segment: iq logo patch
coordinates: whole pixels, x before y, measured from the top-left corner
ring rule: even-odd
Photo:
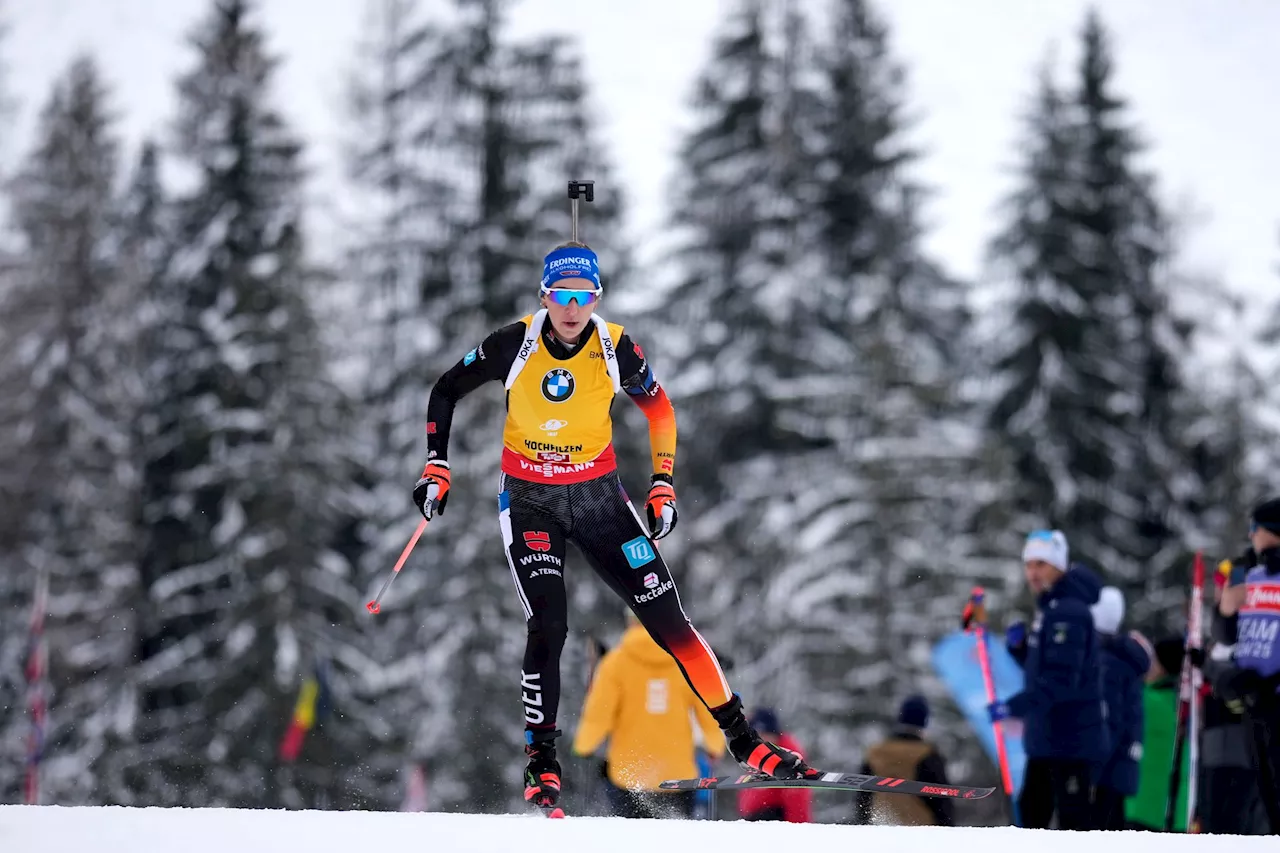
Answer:
[[[639,569],[653,561],[656,557],[653,547],[644,536],[639,536],[623,544],[622,550],[628,562],[632,569]]]
[[[541,384],[541,389],[544,396],[548,401],[555,403],[565,402],[573,395],[575,388],[575,381],[573,376],[566,368],[554,368],[545,375]]]

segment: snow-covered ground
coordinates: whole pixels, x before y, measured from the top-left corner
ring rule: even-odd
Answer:
[[[1077,853],[1081,839],[1074,833],[1051,833],[1002,828],[903,828],[702,821],[626,821],[608,818],[581,818],[553,821],[537,816],[491,816],[418,813],[253,811],[222,809],[145,809],[0,806],[0,851],[7,853],[446,853],[511,853],[530,849],[550,853],[668,853],[783,849],[874,850],[878,853],[945,853],[959,849],[987,853]],[[1277,849],[1275,839],[1126,833],[1096,833],[1089,839],[1090,853],[1176,853],[1187,850],[1251,853]]]

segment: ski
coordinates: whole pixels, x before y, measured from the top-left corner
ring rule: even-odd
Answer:
[[[1201,674],[1201,670],[1191,664],[1191,650],[1203,648],[1203,601],[1204,565],[1202,553],[1196,552],[1193,563],[1192,580],[1188,601],[1187,624],[1184,651],[1184,662],[1179,675],[1179,698],[1177,710],[1173,761],[1170,772],[1165,817],[1165,832],[1173,832],[1176,807],[1183,782],[1182,769],[1184,752],[1189,751],[1185,824],[1187,832],[1194,832],[1194,819],[1197,796],[1198,756]]]
[[[879,792],[958,799],[982,799],[993,793],[996,788],[937,784],[883,776],[823,772],[820,776],[806,779],[777,779],[759,774],[750,773],[743,775],[670,780],[659,783],[660,790],[674,791],[705,790],[709,789],[732,790],[759,788],[807,788]]]
[[[549,819],[564,819],[566,815],[562,808],[558,806],[546,807],[539,806],[539,810]]]

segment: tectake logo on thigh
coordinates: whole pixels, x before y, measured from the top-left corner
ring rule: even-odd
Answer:
[[[651,591],[641,594],[632,596],[637,604],[643,604],[654,600],[674,588],[674,583],[671,579],[663,583],[659,583],[658,578],[656,574],[650,573],[645,578],[645,586]]]

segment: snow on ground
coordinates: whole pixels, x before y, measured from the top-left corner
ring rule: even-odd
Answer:
[[[958,850],[992,853],[1078,853],[1080,840],[1076,834],[1037,832],[1007,828],[905,828],[712,821],[626,821],[610,818],[573,818],[557,821],[534,815],[495,816],[418,813],[280,811],[216,809],[145,809],[0,806],[0,851],[7,853],[378,853],[511,853],[527,849],[556,853],[670,853],[747,850],[812,849],[845,850],[872,849],[879,853],[951,853]],[[1276,849],[1274,839],[1175,835],[1127,832],[1096,834],[1089,839],[1090,853],[1178,853],[1192,850],[1243,853]]]

